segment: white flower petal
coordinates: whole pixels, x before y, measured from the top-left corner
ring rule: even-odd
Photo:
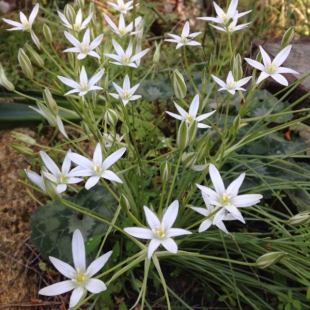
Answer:
[[[73,267],[66,263],[54,257],[49,257],[49,258],[51,262],[58,271],[66,277],[71,279],[73,275],[77,274],[76,273],[76,271]]]
[[[55,177],[59,175],[60,174],[60,170],[59,169],[55,163],[44,151],[40,151],[40,156],[44,163],[46,167]]]
[[[88,291],[94,294],[97,294],[101,292],[106,290],[106,286],[104,282],[98,279],[90,279],[86,285],[85,287],[87,291]]]
[[[184,229],[178,228],[170,228],[167,233],[167,238],[178,236],[192,234],[190,231]]]
[[[223,195],[223,194],[225,191],[225,189],[223,181],[219,173],[219,172],[213,164],[210,164],[209,169],[210,178],[211,178],[213,185],[216,191],[219,195]]]
[[[125,146],[110,155],[105,159],[103,163],[103,167],[104,169],[108,169],[111,166],[118,160],[122,157],[126,150]]]
[[[148,247],[148,258],[150,259],[155,251],[159,246],[162,243],[157,239],[152,239],[149,244]]]
[[[109,170],[105,170],[102,174],[101,177],[105,179],[109,179],[108,180],[120,183],[124,183],[123,182],[114,172]]]
[[[177,218],[179,206],[179,202],[176,200],[172,202],[165,212],[163,217],[162,219],[162,223],[164,223],[166,231],[167,230],[169,230],[172,226]]]
[[[232,197],[233,197],[237,196],[239,189],[243,182],[245,177],[245,173],[243,173],[229,185],[226,191]]]
[[[86,257],[84,241],[82,234],[80,230],[76,229],[73,234],[72,243],[72,253],[74,265],[76,269],[80,272],[84,273],[86,269]]]
[[[175,254],[176,252],[177,254],[178,248],[178,247],[176,243],[173,239],[169,238],[162,240],[161,243],[164,248],[168,251]]]
[[[89,275],[91,277],[97,273],[105,264],[111,256],[112,255],[112,251],[110,251],[106,253],[98,258],[90,264],[86,271]],[[90,291],[87,287],[85,288],[89,291]]]
[[[53,284],[42,289],[37,292],[41,295],[48,296],[54,296],[62,294],[72,290],[76,288],[71,280],[68,280],[57,283]]]
[[[154,237],[154,236],[151,230],[147,228],[135,227],[126,227],[128,228],[124,228],[124,231],[129,234],[137,238],[146,239],[153,239]]]
[[[71,295],[69,304],[69,308],[71,308],[77,305],[80,300],[82,297],[85,291],[86,290],[82,287],[76,287],[73,291]]]
[[[203,221],[200,225],[198,231],[200,233],[207,230],[212,224],[212,220],[211,219],[207,219]]]
[[[85,184],[85,188],[88,190],[97,184],[100,178],[100,176],[91,176],[87,181]]]
[[[282,51],[278,53],[276,57],[274,59],[272,63],[277,65],[278,67],[281,66],[288,56],[291,50],[292,46],[293,45],[289,45],[285,47]]]
[[[146,218],[148,224],[151,229],[155,229],[157,225],[158,226],[161,226],[161,224],[157,216],[146,206],[143,206]]]
[[[238,207],[247,207],[251,206],[260,202],[260,198],[261,199],[264,197],[260,194],[247,194],[243,195],[240,195],[236,197],[234,197],[231,201],[232,204]]]

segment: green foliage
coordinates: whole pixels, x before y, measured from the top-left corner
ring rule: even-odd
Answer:
[[[87,254],[91,252],[97,247],[100,242],[102,237],[107,230],[108,226],[89,216],[81,214],[69,209],[58,201],[54,201],[44,206],[37,209],[31,218],[30,226],[32,230],[31,241],[45,258],[52,256],[68,262],[72,264],[72,253],[67,250],[71,248],[71,237],[73,232],[78,228],[87,240],[86,244]],[[110,193],[104,188],[100,186],[96,186],[88,191],[84,189],[79,193],[75,199],[67,199],[70,201],[81,206],[90,211],[100,215],[108,220],[112,218],[116,202]]]

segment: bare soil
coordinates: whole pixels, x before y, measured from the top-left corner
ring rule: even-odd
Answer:
[[[15,142],[9,131],[0,131],[0,220],[0,309],[46,309],[46,303],[42,302],[38,294],[39,288],[45,284],[38,266],[40,258],[29,242],[30,233],[29,222],[30,215],[39,205],[31,198],[27,192],[27,187],[19,182],[20,178],[18,173],[18,169],[22,169],[29,168],[29,163],[26,156],[20,154],[10,147],[10,143]],[[33,130],[20,128],[15,131],[27,134],[35,139],[40,138]],[[54,304],[54,309],[59,309],[60,302]]]

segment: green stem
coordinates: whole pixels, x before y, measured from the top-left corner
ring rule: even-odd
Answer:
[[[190,82],[196,93],[199,94],[200,97],[201,95],[194,82],[191,75],[188,64],[186,52],[186,45],[183,45],[183,49],[184,59],[185,69]]]
[[[172,195],[172,192],[175,186],[175,182],[178,174],[179,167],[181,162],[182,156],[182,152],[180,151],[178,160],[175,170],[172,182],[170,186],[169,195],[168,193],[167,203],[169,203]]]
[[[167,303],[168,310],[171,310],[171,306],[170,303],[169,296],[167,288],[167,283],[166,285],[165,279],[161,270],[161,268],[159,262],[159,261],[156,255],[153,255],[153,261],[159,275],[162,283],[165,294],[166,299]]]

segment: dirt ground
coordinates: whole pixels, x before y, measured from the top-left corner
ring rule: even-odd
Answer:
[[[30,214],[39,206],[32,199],[27,192],[27,187],[17,181],[21,179],[18,173],[18,169],[24,169],[28,167],[29,163],[26,156],[20,154],[10,147],[10,142],[17,142],[11,136],[11,132],[7,131],[0,131],[0,167],[1,171],[0,178],[0,309],[50,309],[47,305],[54,305],[53,309],[59,309],[61,302],[53,302],[49,303],[43,302],[38,294],[39,288],[46,285],[38,266],[41,259],[29,241],[30,234],[29,221]],[[36,139],[36,132],[29,129],[20,128],[15,130],[24,133]]]

